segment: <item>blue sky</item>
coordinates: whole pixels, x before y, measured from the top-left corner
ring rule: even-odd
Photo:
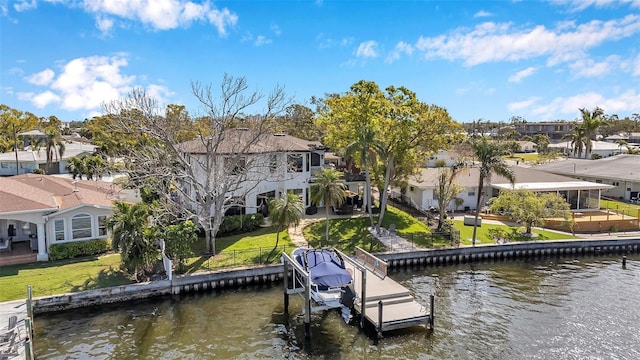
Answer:
[[[224,74],[246,77],[251,88],[267,93],[279,83],[297,103],[308,105],[311,96],[322,97],[327,93],[345,93],[353,83],[363,79],[374,81],[380,86],[407,86],[423,101],[445,107],[458,123],[476,120],[507,121],[514,115],[533,121],[578,118],[579,108],[601,106],[608,113],[623,117],[640,112],[640,0],[470,1],[298,1],[102,0],[0,0],[0,103],[41,116],[55,115],[64,121],[81,120],[101,113],[101,103],[124,96],[134,87],[143,87],[163,104],[184,104],[193,116],[200,111],[191,92],[191,81],[218,86]]]

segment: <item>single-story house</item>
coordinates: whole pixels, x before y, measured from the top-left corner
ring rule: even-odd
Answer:
[[[106,223],[107,217],[111,215],[114,201],[119,199],[120,191],[114,184],[96,181],[67,179],[48,175],[27,174],[8,177],[0,177],[0,250],[9,252],[17,242],[26,242],[33,252],[37,252],[37,261],[48,261],[49,247],[54,244],[88,240],[108,237]]]
[[[577,180],[571,177],[554,174],[527,167],[514,166],[510,168],[514,173],[516,180],[515,185],[511,185],[507,179],[501,176],[493,175],[489,181],[485,181],[481,203],[481,209],[490,198],[498,195],[501,190],[524,188],[536,192],[556,192],[564,196],[570,205],[571,209],[576,211],[594,209],[598,209],[601,191],[612,188],[612,185]],[[403,195],[396,189],[391,196],[398,197],[402,195],[403,200],[408,201],[416,208],[426,210],[432,207],[438,209],[440,205],[437,201],[436,190],[440,168],[423,168],[418,175],[409,179],[407,189]],[[479,177],[479,169],[475,167],[468,167],[462,169],[455,179],[456,183],[464,189],[456,196],[462,200],[462,204],[457,208],[454,201],[446,205],[447,210],[475,210],[476,206]]]
[[[628,201],[640,198],[640,156],[636,155],[622,154],[615,156],[596,160],[574,159],[569,159],[543,164],[535,167],[536,169],[550,173],[571,177],[577,179],[603,184],[611,185],[611,187],[603,190],[602,195],[610,197],[623,199]]]
[[[50,168],[47,168],[47,157],[46,148],[42,147],[37,150],[28,149],[18,151],[18,161],[16,165],[16,152],[0,153],[0,176],[12,176],[17,174],[15,166],[19,166],[19,174],[25,174],[32,173],[35,169],[40,168],[47,170],[51,174],[65,174],[69,172],[66,169],[68,158],[94,154],[97,147],[94,145],[81,142],[70,141],[64,143],[65,149],[62,156],[56,151]]]
[[[622,146],[615,143],[604,141],[591,141],[592,147],[591,154],[597,154],[604,158],[628,152],[626,146]],[[549,144],[548,147],[549,149],[553,149],[569,157],[574,157],[578,155],[574,153],[574,148],[571,141],[565,141],[554,144]],[[580,156],[585,157],[585,150],[583,147],[582,155]]]
[[[520,149],[519,152],[524,153],[533,153],[537,151],[537,144],[531,141],[516,141],[516,142],[519,146]]]

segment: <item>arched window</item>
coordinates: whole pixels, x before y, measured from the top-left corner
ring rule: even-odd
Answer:
[[[87,214],[78,214],[73,216],[71,220],[72,230],[72,239],[77,239],[90,238],[92,235],[91,216]]]

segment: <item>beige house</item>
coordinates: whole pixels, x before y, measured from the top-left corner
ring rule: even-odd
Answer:
[[[119,189],[110,183],[66,179],[47,175],[26,174],[12,177],[0,177],[0,250],[3,256],[9,256],[14,247],[28,247],[38,261],[47,261],[49,247],[54,244],[81,241],[107,237],[106,219],[112,213],[113,201],[119,199]]]

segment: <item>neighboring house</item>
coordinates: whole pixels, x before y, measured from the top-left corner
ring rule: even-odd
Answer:
[[[493,174],[491,181],[486,181],[483,198],[481,202],[481,209],[490,198],[498,195],[500,190],[524,188],[536,192],[557,192],[566,198],[572,210],[578,210],[599,209],[600,192],[613,186],[594,182],[580,181],[570,177],[553,174],[539,170],[525,167],[515,166],[511,168],[516,178],[516,182],[513,187],[507,179]],[[407,188],[404,198],[409,198],[412,205],[420,209],[439,208],[438,202],[435,190],[437,186],[439,168],[427,168],[421,170],[418,176],[409,179]],[[463,204],[457,209],[454,201],[446,205],[448,210],[475,210],[476,206],[479,177],[479,169],[475,167],[469,167],[463,169],[457,176],[455,180],[464,190],[456,197],[463,199]],[[398,196],[397,190],[394,195]]]
[[[523,136],[533,136],[538,134],[547,135],[552,143],[559,142],[566,134],[570,133],[574,125],[574,122],[557,121],[555,122],[532,122],[518,123],[514,125],[516,130]]]
[[[457,163],[463,159],[462,155],[453,150],[439,150],[437,153],[430,156],[426,164],[426,167],[435,167],[437,162],[441,162],[444,161],[446,167],[450,167]]]
[[[96,146],[90,144],[79,142],[65,142],[65,150],[61,158],[56,148],[49,174],[67,174],[66,166],[70,158],[85,155],[91,155],[95,152]],[[32,173],[36,168],[47,169],[47,156],[46,147],[41,147],[37,150],[19,150],[18,153],[19,174],[25,174]],[[0,176],[11,176],[16,175],[16,155],[14,151],[0,154]]]
[[[628,152],[626,146],[621,146],[617,144],[609,142],[603,141],[591,141],[592,147],[591,154],[598,154],[604,158]],[[548,147],[550,149],[554,149],[559,152],[569,157],[574,157],[578,155],[574,153],[574,147],[570,141],[565,141],[555,144],[549,144]],[[584,157],[587,150],[583,147],[582,155],[580,156]]]
[[[537,144],[533,142],[529,141],[516,141],[520,148],[519,152],[522,153],[533,153],[537,151]]]
[[[249,130],[243,129],[236,129],[237,135],[227,136],[225,141],[218,146],[216,156],[220,157],[216,171],[228,172],[233,171],[244,171],[245,163],[250,170],[246,179],[232,192],[227,195],[236,198],[237,203],[242,204],[237,211],[244,213],[256,213],[261,206],[268,199],[277,197],[281,194],[291,190],[302,198],[306,207],[310,205],[310,188],[313,176],[325,166],[325,147],[317,141],[309,141],[284,134],[263,134],[257,142],[247,147],[250,137]],[[193,164],[194,168],[198,168],[196,158],[203,159],[206,155],[206,149],[201,139],[195,139],[181,144],[182,149],[194,159]],[[237,170],[228,168],[224,161],[231,157],[237,158],[239,153],[241,156],[243,165],[236,164]],[[187,191],[194,191],[189,185],[185,184]],[[198,176],[209,176],[202,171]]]
[[[108,237],[106,219],[112,213],[113,201],[119,199],[119,189],[112,184],[94,181],[77,181],[46,175],[27,174],[17,176],[0,178],[0,237],[5,245],[9,239],[10,245],[19,242],[27,242],[32,251],[37,251],[37,261],[48,261],[49,247],[54,244],[88,240]]]
[[[640,197],[640,156],[636,155],[621,154],[616,156],[596,160],[574,159],[568,159],[536,166],[536,169],[547,172],[598,183],[612,185],[612,187],[603,191],[602,195],[615,198],[620,198],[629,201]]]

